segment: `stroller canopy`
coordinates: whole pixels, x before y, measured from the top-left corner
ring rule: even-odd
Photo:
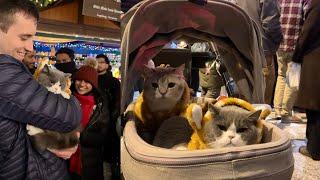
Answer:
[[[128,11],[123,18],[121,23],[122,29],[121,55],[122,59],[122,101],[121,105],[122,113],[131,100],[132,88],[143,67],[148,61],[156,56],[160,52],[164,45],[173,40],[180,39],[184,37],[199,39],[210,42],[214,42],[217,47],[225,65],[228,71],[235,81],[241,94],[250,102],[255,103],[259,103],[263,102],[264,94],[264,81],[262,72],[262,68],[265,63],[265,59],[262,51],[260,33],[256,25],[244,11],[236,5],[225,1],[216,0],[214,1],[210,0],[204,5],[198,5],[185,0],[149,0],[141,2]]]

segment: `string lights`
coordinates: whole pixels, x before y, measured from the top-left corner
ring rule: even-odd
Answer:
[[[53,47],[56,51],[57,50],[63,47],[66,47],[74,50],[76,57],[82,60],[86,57],[94,57],[99,54],[103,54],[107,55],[111,62],[111,63],[116,64],[120,63],[120,49],[115,47],[108,47],[106,46],[89,44],[84,42],[79,41],[63,43],[58,43],[54,44],[37,41],[34,41],[34,46],[38,55],[45,56],[50,56],[50,52],[51,52]]]
[[[35,3],[39,8],[44,8],[57,1],[59,0],[29,0]]]

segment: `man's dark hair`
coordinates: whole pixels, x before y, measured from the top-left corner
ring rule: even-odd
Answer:
[[[103,58],[107,64],[110,64],[109,58],[105,55],[104,54],[100,54],[95,57],[97,58]]]
[[[56,52],[55,56],[57,56],[59,54],[67,54],[70,58],[72,61],[73,61],[75,57],[74,52],[72,49],[68,48],[61,48]]]
[[[38,23],[39,19],[39,13],[37,8],[36,5],[29,0],[0,0],[0,30],[4,32],[7,32],[10,26],[14,23],[15,19],[15,14],[17,13],[21,13],[27,16],[28,17],[34,18]]]

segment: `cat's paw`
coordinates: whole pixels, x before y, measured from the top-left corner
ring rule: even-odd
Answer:
[[[62,91],[61,94],[65,99],[70,99],[70,95],[66,92]]]
[[[172,147],[171,149],[176,150],[181,150],[179,151],[188,150],[187,145],[186,143],[181,143],[179,144],[178,144]]]
[[[45,132],[41,129],[30,125],[26,125],[28,126],[26,128],[29,135],[32,136],[37,134]]]
[[[132,103],[128,105],[126,110],[125,113],[127,112],[134,111],[134,105],[136,104]]]
[[[129,104],[125,112],[124,111],[124,116],[125,120],[135,119],[133,118],[135,118],[134,111],[135,104],[134,103],[130,103],[132,104]]]
[[[69,95],[69,97],[70,97],[72,93],[70,89],[66,89],[63,91]]]
[[[195,124],[197,128],[197,129],[201,129],[202,117],[203,117],[202,110],[201,106],[200,106],[196,104],[194,104],[192,108],[192,119]]]

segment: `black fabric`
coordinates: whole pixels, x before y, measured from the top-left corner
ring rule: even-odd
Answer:
[[[307,55],[309,53],[320,46],[320,39],[319,35],[320,31],[320,20],[319,22],[320,14],[320,1],[318,0],[312,0],[310,6],[310,7],[307,13],[305,21],[301,30],[301,32],[297,43],[295,49],[293,56],[293,61],[298,63],[302,63],[303,59],[303,56]]]
[[[31,68],[27,67],[30,73],[33,74],[35,73],[36,68],[35,67]]]
[[[71,175],[71,180],[82,180],[82,177],[76,173],[71,173],[70,177]]]
[[[125,13],[132,7],[136,4],[140,2],[140,0],[121,0],[121,11]]]
[[[59,70],[65,73],[69,73],[73,75],[72,76],[73,78],[77,70],[76,65],[74,61],[70,61],[72,62],[62,63],[55,64],[55,67]]]
[[[320,160],[320,111],[308,110],[306,110],[307,119],[307,123],[306,136],[308,141],[307,142],[307,149],[314,160]]]
[[[111,163],[112,169],[112,179],[118,179],[119,174],[120,154],[120,139],[116,131],[116,125],[117,119],[120,115],[120,92],[121,94],[120,84],[119,80],[115,78],[111,74],[107,72],[107,73],[98,76],[100,90],[110,99],[109,105],[110,119],[109,129],[107,137],[108,137],[105,141],[104,147],[103,158],[107,162]]]
[[[189,0],[189,1],[198,5],[203,5],[207,4],[207,0]]]
[[[119,115],[120,111],[120,92],[121,94],[120,84],[119,80],[113,77],[112,74],[107,72],[107,73],[98,76],[98,80],[99,88],[104,94],[105,95],[109,98],[110,102],[110,111],[112,119],[112,120],[116,120]]]
[[[110,116],[108,106],[108,99],[104,98],[99,98],[96,109],[94,111],[86,128],[82,131],[80,136],[80,140],[82,159],[82,178],[90,180],[98,180],[103,179],[103,156],[104,150],[103,152],[104,145],[106,140],[111,137],[108,137],[110,126]]]
[[[81,118],[81,109],[77,100],[73,96],[68,100],[59,95],[48,92],[46,88],[40,85],[33,77],[26,67],[19,61],[7,55],[0,55],[0,146],[0,179],[10,180],[13,179],[47,179],[45,180],[69,179],[69,177],[65,162],[63,159],[57,157],[49,151],[37,152],[32,146],[27,134],[26,125],[27,123],[40,128],[61,132],[68,132],[74,129],[79,125]]]

